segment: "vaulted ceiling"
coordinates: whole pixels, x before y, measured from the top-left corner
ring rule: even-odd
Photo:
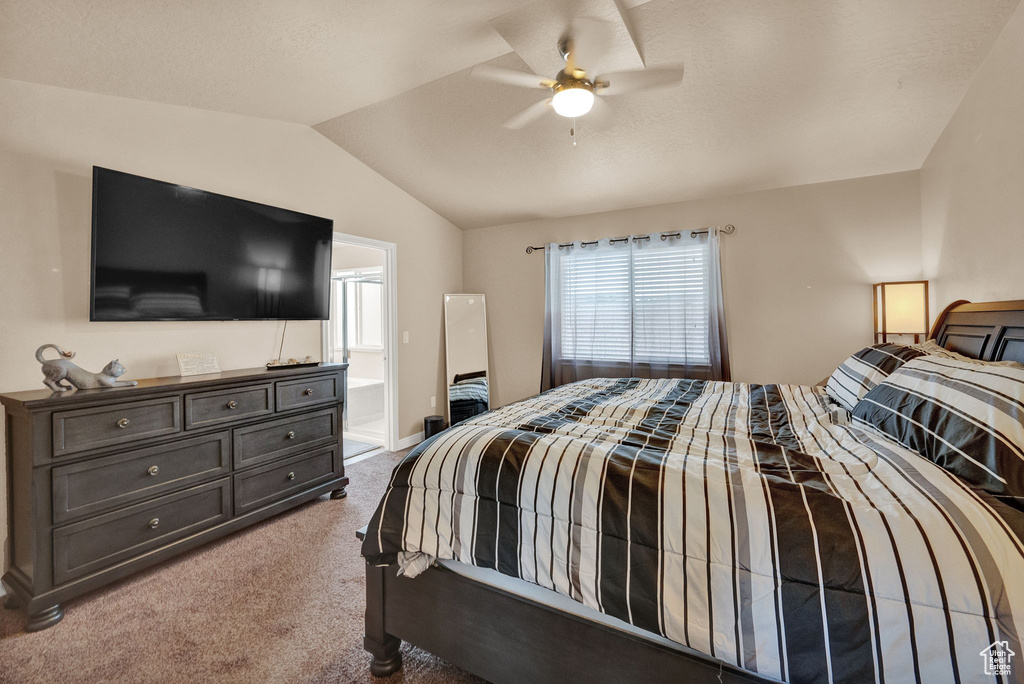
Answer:
[[[307,124],[458,225],[467,228],[907,170],[919,168],[1019,0],[792,0],[768,3],[745,0],[325,0],[5,0],[0,5],[0,77],[121,96]],[[681,63],[687,68],[682,87],[609,98],[605,115],[580,118],[575,149],[569,138],[570,121],[551,114],[523,130],[506,130],[501,123],[544,94],[470,79],[468,69],[482,62],[551,76],[560,66],[557,39],[573,17],[601,17],[614,27],[615,42],[602,64],[587,65],[591,73]]]

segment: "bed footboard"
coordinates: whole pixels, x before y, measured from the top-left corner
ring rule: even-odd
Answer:
[[[372,675],[383,678],[400,670],[402,662],[399,648],[403,640],[496,684],[555,682],[559,684],[609,682],[716,684],[766,683],[764,679],[694,652],[682,652],[469,579],[437,565],[413,579],[397,576],[397,565],[378,567],[367,565],[367,603],[364,647],[372,656],[370,668]]]

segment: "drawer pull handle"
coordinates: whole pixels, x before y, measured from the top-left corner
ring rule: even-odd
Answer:
[[[128,418],[121,418],[116,422],[118,428],[124,429],[129,427],[130,422]]]
[[[296,476],[294,472],[289,472],[287,475],[287,479],[290,480],[294,480]]]
[[[314,392],[312,388],[306,388],[303,393],[307,396],[312,396]]]
[[[290,431],[286,433],[286,438],[289,439],[295,439],[296,435],[294,431]]]
[[[227,403],[227,408],[232,410],[237,408],[237,402],[233,400]]]
[[[154,476],[158,475],[159,471],[159,467],[156,465],[154,465],[149,467],[147,472],[150,476]]]
[[[149,527],[153,529],[157,528],[159,524],[159,518],[153,518],[153,519],[149,521]]]

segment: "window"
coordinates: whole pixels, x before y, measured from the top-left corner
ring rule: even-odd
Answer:
[[[336,313],[332,318],[334,326],[335,351],[341,352],[341,342],[346,341],[348,350],[367,351],[378,351],[383,349],[382,311],[382,286],[379,272],[352,272],[348,273],[335,273],[333,277],[333,304]]]
[[[560,280],[561,292],[561,358],[575,360],[594,359],[629,362],[631,358],[630,267],[628,249],[620,252],[584,253],[565,257]]]
[[[633,295],[634,358],[641,360],[669,359],[674,362],[705,366],[709,364],[708,332],[710,292],[707,243],[682,242],[676,249],[646,252],[642,251],[634,252]]]
[[[350,349],[382,349],[381,301],[382,286],[380,282],[358,281],[350,281],[346,283],[348,290],[347,297],[349,305],[347,313],[348,319],[348,341]]]
[[[547,296],[543,383],[545,389],[577,380],[596,377],[684,378],[727,380],[729,373],[722,307],[718,244],[718,235],[695,231],[693,235],[676,233],[666,239],[656,235],[546,246]]]
[[[666,362],[690,365],[709,365],[708,337],[709,297],[707,242],[678,245],[670,249],[632,250],[625,246],[586,253],[586,248],[565,258],[561,274],[561,355],[563,359],[620,362]]]

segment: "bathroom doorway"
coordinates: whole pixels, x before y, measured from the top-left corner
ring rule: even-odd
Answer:
[[[324,359],[349,364],[343,422],[344,455],[346,460],[366,455],[381,448],[392,449],[395,439],[395,312],[394,244],[336,233],[332,250],[331,297],[331,316],[324,326]]]

